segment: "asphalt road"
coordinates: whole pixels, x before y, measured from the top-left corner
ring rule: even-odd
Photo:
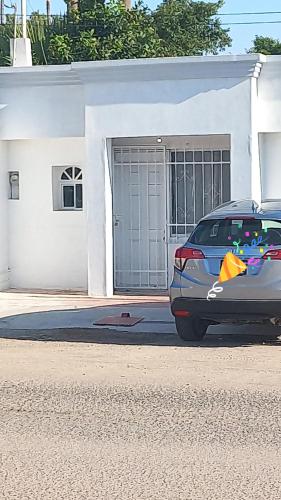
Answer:
[[[281,348],[279,341],[263,341],[256,337],[211,337],[202,345],[185,346],[172,336],[139,336],[134,339],[128,335],[82,331],[71,332],[71,342],[65,342],[68,332],[15,332],[0,340],[0,498],[26,500],[86,499],[121,500],[240,500],[281,499],[280,449],[281,439],[281,366],[280,362]]]

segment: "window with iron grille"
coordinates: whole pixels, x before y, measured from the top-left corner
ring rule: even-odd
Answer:
[[[182,237],[191,233],[199,220],[217,206],[230,200],[230,150],[185,150],[167,150],[167,162],[169,175],[170,195],[169,233],[171,238]]]
[[[75,211],[83,210],[83,178],[82,169],[76,165],[58,165],[56,166],[52,166],[52,187],[53,209],[55,211],[59,211],[63,210],[68,211]]]
[[[67,210],[81,210],[83,206],[82,194],[82,172],[80,168],[74,166],[70,166],[65,169],[61,175],[61,205],[62,209]]]

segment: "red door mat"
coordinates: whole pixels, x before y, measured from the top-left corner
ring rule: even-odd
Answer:
[[[117,316],[109,316],[102,318],[98,320],[94,323],[95,325],[112,326],[133,326],[140,322],[145,318],[141,317],[131,317],[129,313],[122,313],[121,315]]]

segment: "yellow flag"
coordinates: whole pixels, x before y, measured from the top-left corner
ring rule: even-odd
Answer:
[[[224,282],[229,280],[237,276],[247,269],[247,267],[244,262],[243,262],[236,256],[230,252],[229,252],[225,255],[221,268],[219,278],[219,283]]]

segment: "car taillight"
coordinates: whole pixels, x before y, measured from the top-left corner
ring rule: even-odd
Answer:
[[[266,259],[270,258],[270,260],[281,260],[281,250],[275,249],[277,250],[270,250],[265,253],[262,258],[266,260]]]
[[[188,248],[182,247],[181,247],[176,250],[175,257],[175,267],[179,269],[179,270],[183,270],[184,267],[187,260],[191,259],[195,260],[200,259],[204,259],[205,257],[202,251],[197,249]]]

